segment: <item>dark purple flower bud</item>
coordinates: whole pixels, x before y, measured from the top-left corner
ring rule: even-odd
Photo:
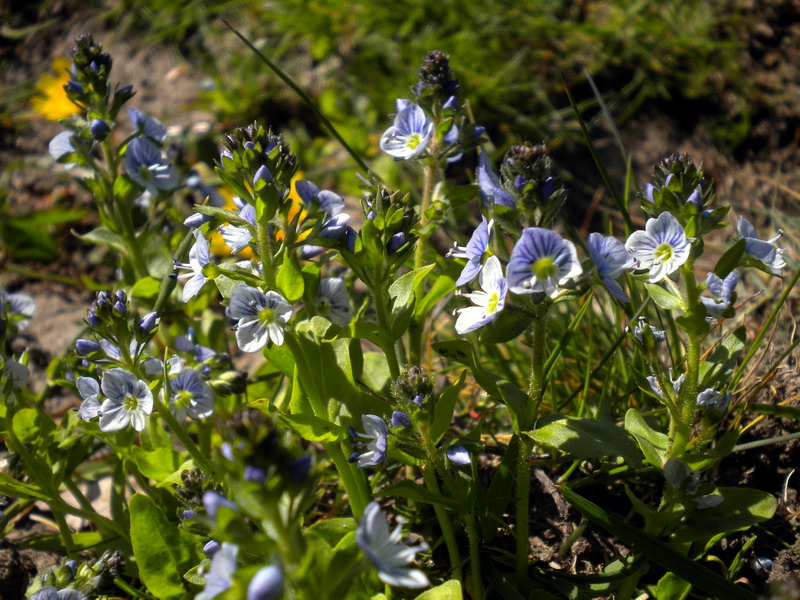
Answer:
[[[261,179],[270,184],[273,180],[272,175],[269,169],[263,164],[258,170],[255,175],[253,181],[253,185],[255,186],[258,180]]]
[[[67,87],[69,91],[79,95],[83,94],[84,90],[82,85],[76,81],[72,80],[68,80]]]
[[[72,575],[72,577],[74,577],[77,571],[77,562],[75,559],[71,559],[66,562],[65,565],[70,571]]]
[[[246,149],[253,149],[255,146],[254,142],[252,141],[246,141],[243,146]]]
[[[221,548],[221,544],[215,540],[210,540],[203,546],[202,550],[205,556],[211,559],[215,553]]]
[[[348,226],[345,232],[344,241],[345,239],[345,247],[350,253],[354,252],[356,239],[358,234],[353,228]]]
[[[406,413],[399,411],[393,411],[391,418],[391,425],[394,427],[400,427],[407,428],[411,427],[411,421],[410,417]]]
[[[454,464],[461,466],[465,466],[471,464],[471,457],[468,451],[462,445],[454,445],[447,449],[446,454],[447,458]]]
[[[311,455],[304,455],[289,464],[288,468],[293,481],[297,485],[301,485],[305,480],[310,470],[311,464]]]
[[[196,519],[196,512],[195,510],[187,509],[182,512],[182,518],[183,520],[192,521]]]
[[[97,292],[97,298],[96,303],[99,309],[106,303],[109,302],[109,298],[108,293],[104,290]]]
[[[139,328],[143,336],[150,333],[155,327],[158,320],[158,316],[157,312],[150,312],[145,315],[139,322]]]
[[[541,184],[540,191],[540,195],[542,200],[547,200],[556,190],[556,179],[553,177],[549,177]]]
[[[101,119],[96,118],[92,120],[89,128],[92,138],[98,141],[103,141],[106,137],[110,129],[107,123]]]
[[[87,314],[87,320],[89,324],[93,327],[98,327],[100,323],[99,319],[97,317],[94,310],[90,309]]]
[[[250,466],[246,466],[244,472],[244,480],[246,481],[253,482],[258,484],[262,484],[266,482],[267,476],[264,470],[257,467]]]
[[[352,453],[348,459],[349,464],[350,463],[356,463],[361,455],[361,452],[355,451],[357,452]]]
[[[122,290],[116,290],[115,295],[116,299],[121,302],[126,302],[126,295],[124,291]]]
[[[358,439],[358,435],[357,432],[353,426],[348,426],[348,432],[351,438],[354,439]]]
[[[203,495],[202,501],[207,512],[212,519],[215,519],[217,512],[222,506],[238,512],[238,509],[234,503],[223,497],[220,493],[212,491],[206,491]]]
[[[120,316],[124,316],[126,313],[126,306],[123,302],[117,301],[114,305],[114,311],[118,313]]]
[[[376,212],[375,214],[374,210],[370,210],[368,214],[367,213],[367,218],[370,220],[374,220],[376,216]]]
[[[75,344],[78,353],[84,356],[88,356],[93,353],[98,352],[101,350],[100,346],[96,343],[92,341],[84,339],[78,339]]]
[[[391,236],[391,237],[387,243],[386,247],[388,254],[392,254],[398,251],[406,242],[405,233],[400,232]]]
[[[521,190],[527,185],[528,181],[526,178],[521,175],[517,175],[515,178],[514,183],[514,187],[518,190],[522,191]]]
[[[483,126],[475,126],[473,130],[473,136],[474,138],[478,138],[482,136],[486,133],[486,128]]]
[[[189,217],[184,220],[183,224],[188,227],[193,228],[197,228],[210,221],[213,220],[213,217],[200,213],[195,213]]]
[[[102,65],[97,61],[91,61],[89,65],[89,67],[95,74],[99,73]]]
[[[284,582],[284,577],[280,568],[276,566],[266,566],[259,570],[253,577],[248,586],[246,600],[277,600],[282,594]]]
[[[416,395],[412,400],[413,402],[419,406],[421,406],[422,405],[424,401],[424,397],[421,395]]]

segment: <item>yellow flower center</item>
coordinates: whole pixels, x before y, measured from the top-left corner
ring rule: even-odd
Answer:
[[[272,324],[275,320],[275,315],[273,311],[269,308],[265,308],[259,312],[259,322],[263,324]]]
[[[655,252],[655,260],[658,262],[663,263],[668,261],[672,259],[674,254],[674,249],[668,244],[664,243],[657,248]]]
[[[493,314],[496,310],[500,300],[499,293],[495,291],[489,297],[487,304],[486,310],[487,314]]]
[[[408,138],[406,142],[406,147],[412,150],[416,149],[422,141],[422,136],[418,133],[412,133]]]
[[[129,395],[125,397],[124,403],[124,407],[126,411],[133,411],[137,409],[139,402],[138,398],[134,396]]]
[[[537,260],[533,265],[531,269],[532,273],[539,279],[544,280],[552,278],[557,272],[557,266],[552,257],[544,257]]]

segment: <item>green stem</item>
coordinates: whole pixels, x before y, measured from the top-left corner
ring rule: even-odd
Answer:
[[[516,493],[516,559],[517,573],[523,581],[527,578],[528,568],[528,560],[530,549],[530,544],[528,536],[529,522],[530,476],[530,466],[527,459],[532,450],[533,442],[527,436],[521,435],[520,440],[520,452],[517,464]]]
[[[531,359],[530,379],[528,395],[529,401],[525,422],[520,424],[524,431],[532,429],[538,417],[541,404],[545,390],[544,370],[546,361],[546,316],[549,304],[545,301],[535,307],[533,320],[531,324],[532,338],[533,336]]]
[[[391,335],[391,329],[387,313],[387,306],[381,283],[378,283],[372,291],[374,298],[377,319],[378,323],[385,332]],[[391,378],[395,381],[400,375],[400,368],[396,350],[393,343],[389,343],[382,347],[389,367]]]
[[[473,600],[483,600],[484,594],[481,571],[481,567],[480,550],[479,545],[480,541],[475,522],[475,515],[473,510],[465,517],[465,522],[469,542],[471,570],[473,586],[472,596]]]
[[[267,221],[258,221],[256,229],[257,239],[262,268],[262,276],[263,280],[269,289],[273,290],[277,289],[276,276],[272,260],[272,245],[270,239],[270,223]]]
[[[171,412],[167,406],[159,400],[154,398],[154,403],[159,414],[173,433],[177,436],[195,462],[198,467],[218,482],[222,480],[221,474],[211,462],[200,450]]]
[[[68,556],[71,557],[76,554],[76,552],[71,530],[66,522],[63,512],[55,510],[51,505],[51,508],[56,522]]]
[[[445,543],[452,568],[452,575],[454,579],[463,580],[463,575],[461,565],[461,559],[453,528],[446,510],[440,504],[433,504],[435,514],[439,523]],[[439,486],[436,481],[435,474],[430,465],[425,465],[422,469],[423,478],[426,486],[430,491],[438,495],[440,494]]]

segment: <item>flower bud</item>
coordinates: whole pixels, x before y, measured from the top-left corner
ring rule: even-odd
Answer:
[[[77,352],[83,356],[88,356],[101,350],[101,347],[96,343],[92,341],[84,339],[78,339],[75,344]]]
[[[391,236],[389,240],[386,245],[387,253],[391,255],[399,250],[406,242],[406,237],[404,232],[400,232]]]
[[[101,119],[96,118],[92,120],[89,128],[92,138],[97,141],[103,141],[109,133],[110,129],[109,125]]]
[[[215,540],[210,540],[203,546],[202,551],[207,558],[212,558],[215,553],[221,548],[221,544]]]
[[[277,600],[283,591],[284,579],[283,573],[279,567],[270,565],[262,568],[256,573],[248,586],[246,600]]]
[[[184,220],[183,224],[188,227],[193,228],[197,228],[208,222],[212,221],[214,217],[200,213],[195,213]]]
[[[140,331],[142,335],[147,335],[153,331],[157,324],[158,320],[158,312],[150,312],[145,315],[138,323]]]
[[[393,411],[391,418],[391,425],[394,427],[400,427],[407,428],[411,427],[411,420],[408,414],[400,411]]]

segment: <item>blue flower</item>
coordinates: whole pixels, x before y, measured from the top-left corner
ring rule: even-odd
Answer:
[[[119,431],[131,425],[136,431],[142,431],[146,423],[146,417],[151,414],[153,407],[153,399],[152,392],[144,381],[139,379],[132,373],[121,368],[112,368],[104,372],[101,382],[101,389],[105,398],[100,410],[100,429],[105,432]]]
[[[327,190],[321,190],[314,184],[310,181],[306,180],[295,181],[295,189],[303,204],[307,212],[311,215],[320,212],[333,216],[338,215],[344,208],[344,200],[337,193]]]
[[[48,149],[49,153],[54,160],[61,162],[62,157],[64,157],[75,152],[75,147],[73,143],[73,131],[66,130],[58,134],[49,142]],[[76,162],[71,162],[67,163],[64,163],[65,168],[69,169],[75,166]]]
[[[152,194],[157,195],[162,191],[168,191],[174,189],[178,184],[178,176],[171,164],[163,159],[161,150],[151,142],[144,138],[134,138],[128,145],[125,152],[124,163],[125,169],[129,176],[141,187]]]
[[[284,582],[284,578],[282,570],[276,566],[271,565],[261,568],[253,577],[248,586],[246,600],[276,600],[280,597],[283,590]]]
[[[205,419],[213,414],[214,395],[210,387],[198,371],[190,369],[184,369],[175,378],[170,381],[170,399],[174,412],[180,420],[188,416],[193,419]]]
[[[482,197],[487,203],[499,204],[508,208],[516,208],[516,202],[514,197],[503,189],[498,178],[491,169],[488,156],[485,151],[481,151],[479,155],[478,167],[476,172],[477,176],[477,180]]]
[[[345,327],[350,321],[352,317],[352,309],[350,305],[348,293],[343,279],[334,277],[332,278],[323,278],[320,283],[314,302],[315,307],[317,314],[324,317],[334,323]]]
[[[221,507],[225,507],[237,512],[238,512],[238,508],[234,503],[222,496],[219,492],[213,491],[207,491],[203,493],[202,501],[208,515],[212,519],[216,519],[217,512]]]
[[[31,596],[29,600],[87,600],[87,596],[78,590],[67,588],[59,590],[51,586],[40,588],[40,589]]]
[[[724,280],[712,272],[707,275],[706,282],[706,288],[711,294],[712,298],[704,297],[699,297],[704,306],[709,317],[714,319],[718,319],[726,309],[730,306],[733,292],[740,278],[740,274],[733,270]]]
[[[422,108],[415,104],[409,102],[397,115],[392,126],[383,134],[380,143],[380,148],[389,155],[402,160],[417,157],[424,152],[433,133],[434,126],[425,114]]]
[[[272,291],[264,293],[256,288],[243,284],[237,284],[233,290],[226,313],[229,317],[238,321],[235,326],[237,343],[243,352],[256,352],[262,349],[271,341],[276,345],[282,345],[284,340],[283,326],[287,323],[292,314],[292,306],[279,293]]]
[[[139,132],[157,142],[161,142],[167,137],[167,128],[156,118],[145,114],[136,108],[129,108],[128,113],[131,123],[132,128],[135,132]]]
[[[471,465],[471,457],[468,451],[460,444],[450,446],[446,451],[446,455],[449,461],[456,465],[462,466]]]
[[[88,377],[79,377],[76,382],[79,394],[83,400],[78,410],[78,417],[85,421],[89,421],[101,415],[101,404],[99,400],[100,386],[95,379]]]
[[[34,313],[36,308],[36,303],[32,297],[23,293],[9,293],[4,291],[0,291],[0,316],[2,316],[2,312],[7,309],[9,314],[17,318],[16,324],[19,330],[23,330],[27,328]]]
[[[729,391],[724,394],[711,388],[707,388],[699,393],[697,396],[696,401],[697,406],[718,412],[724,412],[728,405],[733,394]]]
[[[390,532],[388,523],[377,502],[372,502],[366,508],[360,520],[355,539],[365,556],[377,567],[379,578],[388,585],[415,589],[419,589],[431,586],[428,578],[421,570],[407,567],[413,562],[416,552],[427,551],[428,547],[424,543],[417,546],[407,546],[401,542],[402,538],[401,530],[402,523],[398,524],[394,531]]]
[[[647,219],[645,230],[640,230],[632,233],[626,242],[625,246],[628,251],[639,263],[637,268],[649,271],[648,279],[651,284],[661,281],[680,267],[689,257],[691,246],[683,229],[677,219],[667,212],[663,212],[656,218]]]
[[[195,338],[194,329],[190,327],[187,330],[187,334],[176,336],[174,342],[176,350],[182,353],[193,355],[194,359],[199,362],[204,362],[216,356],[217,352],[210,348],[194,342]]]
[[[485,217],[482,216],[482,221],[475,230],[465,248],[454,244],[453,248],[448,252],[447,256],[457,258],[466,258],[468,261],[456,282],[457,287],[467,284],[477,276],[481,268],[481,261],[483,256],[488,248],[490,236],[493,224],[493,219],[487,222]]]
[[[748,221],[739,215],[737,232],[739,237],[746,240],[746,252],[755,259],[761,261],[770,272],[776,275],[780,275],[782,269],[786,267],[786,262],[783,256],[787,249],[779,249],[774,245],[776,241],[782,237],[783,232],[779,230],[779,234],[767,240],[762,240],[758,238],[754,226]]]
[[[212,600],[230,588],[232,584],[237,565],[238,546],[223,541],[221,548],[213,555],[203,591],[195,596],[195,600]]]
[[[362,453],[355,452],[351,457],[351,461],[357,460],[359,468],[363,468],[376,466],[385,460],[388,443],[388,427],[382,418],[378,416],[370,414],[366,414],[362,416],[362,424],[365,430],[365,433],[356,432],[359,437],[370,440],[366,443],[367,451]],[[354,444],[354,446],[363,446],[363,444]]]
[[[625,270],[632,268],[636,265],[636,260],[632,258],[620,241],[611,236],[605,237],[598,233],[591,233],[588,239],[588,247],[590,255],[596,267],[598,275],[611,295],[622,302],[630,302],[629,298],[616,280]]]
[[[511,292],[521,294],[544,293],[551,297],[555,297],[559,291],[559,287],[563,286],[570,280],[580,275],[582,271],[574,244],[562,238],[556,233],[546,229],[533,227],[524,229],[520,238],[513,248],[506,271],[508,283]]]
[[[490,256],[479,273],[479,284],[482,290],[461,294],[472,301],[475,306],[468,307],[457,310],[458,318],[455,325],[456,331],[460,334],[471,332],[495,320],[504,306],[508,285],[506,280],[503,276],[502,269],[499,259],[495,256]]]
[[[174,268],[180,270],[185,270],[190,271],[177,276],[178,279],[188,279],[183,289],[182,296],[182,301],[187,302],[199,293],[207,279],[203,272],[204,267],[210,263],[209,246],[208,242],[201,231],[196,229],[192,232],[196,240],[189,253],[189,263],[180,263],[173,259],[175,263]]]
[[[640,317],[638,322],[633,331],[634,337],[641,343],[643,344],[645,327],[649,327],[650,330],[656,342],[660,343],[666,341],[666,332],[663,330],[659,330],[655,327],[651,325],[648,325],[646,318]]]

